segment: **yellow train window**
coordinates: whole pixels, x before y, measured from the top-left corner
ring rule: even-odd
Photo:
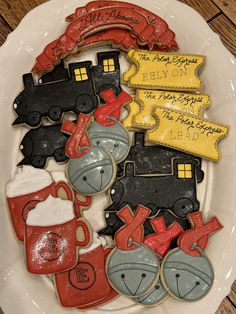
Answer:
[[[78,68],[80,69],[76,69],[74,70],[75,78],[76,81],[83,81],[88,80],[87,69],[85,68]]]
[[[178,173],[178,177],[179,179],[192,178],[192,165],[190,164],[179,164],[177,165],[178,167],[177,166]]]
[[[114,72],[115,70],[115,66],[114,59],[107,59],[103,60],[103,66],[104,72]]]

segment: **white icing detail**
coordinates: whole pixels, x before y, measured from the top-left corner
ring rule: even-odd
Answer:
[[[14,197],[31,193],[38,191],[50,185],[53,181],[51,175],[45,170],[41,169],[37,169],[31,166],[23,166],[23,168],[20,172],[16,174],[12,181],[7,184],[6,191],[7,197]]]
[[[20,150],[23,150],[24,149],[24,145],[20,145]]]
[[[68,182],[67,177],[66,179],[65,172],[63,171],[51,171],[51,175],[54,181],[57,182],[61,181]]]
[[[42,84],[42,79],[39,79],[39,84]]]
[[[14,102],[13,108],[16,109],[17,109],[18,105],[15,103]]]
[[[80,249],[79,251],[79,255],[81,255],[89,252],[94,250],[101,245],[102,245],[102,242],[97,232],[93,232],[93,239],[91,244],[88,248]]]
[[[65,223],[71,220],[75,217],[74,214],[73,204],[71,201],[67,200],[63,200],[59,198],[54,198],[53,196],[49,195],[47,199],[44,201],[37,204],[35,208],[28,213],[26,224],[32,226],[51,226]]]
[[[110,214],[108,213],[106,213],[105,216],[105,218],[109,218]]]
[[[115,189],[111,189],[111,193],[112,195],[115,194],[116,190],[115,192]]]

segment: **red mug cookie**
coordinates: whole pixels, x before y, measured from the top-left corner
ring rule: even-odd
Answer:
[[[27,218],[28,212],[34,208],[39,202],[43,201],[50,195],[57,197],[64,195],[68,200],[73,200],[73,194],[72,190],[69,185],[62,181],[55,183],[50,175],[47,171],[40,169],[36,169],[30,166],[24,166],[22,172],[17,174],[13,180],[8,183],[6,192],[8,205],[9,210],[12,222],[17,238],[22,241],[24,240],[24,233],[25,223]]]
[[[29,212],[26,223],[25,232],[25,248],[27,268],[29,272],[37,274],[51,274],[64,271],[74,267],[77,261],[77,257],[78,247],[85,247],[89,245],[91,239],[90,230],[87,223],[84,219],[78,219],[74,218],[73,206],[73,202],[63,200],[49,196],[47,200],[38,204],[33,210]]]
[[[55,280],[58,296],[61,304],[65,307],[72,307],[87,308],[96,306],[105,303],[109,299],[114,298],[117,294],[112,293],[112,289],[107,279],[105,271],[105,264],[106,256],[110,251],[110,249],[104,250],[101,244],[101,242],[96,233],[94,234],[93,244],[89,248],[81,250],[81,254],[79,256],[79,260],[76,266],[71,270],[59,274],[55,274]]]

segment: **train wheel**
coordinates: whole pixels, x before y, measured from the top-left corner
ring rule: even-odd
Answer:
[[[67,157],[65,153],[65,149],[60,148],[56,150],[54,154],[55,160],[58,162],[63,162],[67,160]]]
[[[37,156],[33,158],[32,161],[32,165],[36,168],[42,168],[44,167],[46,162],[46,158],[41,156]]]
[[[30,126],[34,127],[38,126],[41,120],[41,116],[39,112],[32,112],[28,114],[26,118],[26,123]]]
[[[75,112],[78,114],[82,112],[83,113],[90,113],[94,110],[95,106],[93,99],[88,95],[81,95],[77,97],[75,108]]]
[[[188,198],[182,198],[178,200],[174,203],[173,209],[173,213],[182,218],[186,218],[188,214],[194,211],[195,210],[193,202]]]
[[[56,106],[55,106],[51,108],[50,109],[48,113],[50,119],[54,121],[59,121],[61,117],[62,113],[62,111],[60,107]]]

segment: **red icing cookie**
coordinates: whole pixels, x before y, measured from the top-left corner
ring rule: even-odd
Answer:
[[[74,14],[69,15],[67,18],[68,21],[73,21],[82,15],[93,11],[103,7],[116,7],[123,6],[136,11],[144,15],[150,24],[154,25],[155,31],[155,35],[159,42],[157,43],[161,46],[168,47],[169,49],[173,48],[178,50],[178,45],[174,39],[175,35],[174,32],[169,29],[168,25],[165,21],[155,14],[151,12],[146,9],[134,4],[126,2],[120,1],[90,1],[86,6],[77,8]],[[151,48],[153,47],[148,47]]]
[[[72,190],[69,185],[61,181],[56,183],[54,182],[44,188],[34,192],[28,193],[13,197],[7,197],[8,206],[10,213],[12,221],[13,226],[17,237],[20,241],[24,241],[24,233],[25,225],[27,217],[29,211],[33,209],[38,203],[43,201],[50,195],[57,197],[59,192],[62,192],[62,189],[66,194],[68,199],[73,201],[73,194]]]
[[[183,232],[183,230],[180,225],[176,222],[175,221],[172,225],[167,228],[165,222],[164,217],[159,217],[154,219],[150,220],[152,226],[156,233],[146,236],[144,240],[144,244],[157,253],[162,256],[164,256],[168,250],[173,239]]]
[[[51,274],[64,271],[74,267],[77,261],[77,257],[78,247],[85,247],[89,245],[91,240],[90,230],[86,221],[82,219],[77,220],[74,218],[73,207],[69,201],[65,201],[51,197],[50,196],[47,200],[37,205],[35,209],[31,211],[27,218],[27,221],[25,229],[25,248],[27,268],[29,272],[37,274]],[[47,214],[50,217],[46,217],[46,211],[51,212]],[[52,225],[52,219],[56,224]]]
[[[196,245],[201,248],[200,249],[204,250],[206,248],[208,241],[209,236],[213,233],[223,228],[217,217],[213,217],[211,218],[206,222],[204,222],[202,214],[202,212],[195,212],[197,213],[192,213],[188,215],[188,219],[189,219],[192,225],[192,229],[187,230],[182,233],[179,237],[178,242],[179,240],[179,247],[187,254],[194,256],[201,256],[201,253],[195,247],[194,249],[194,245]]]
[[[65,32],[59,39],[58,44],[55,51],[55,54],[58,54],[62,57],[66,56],[70,52],[74,50],[82,41],[92,33],[98,32],[106,28],[118,27],[123,28],[128,28],[133,35],[138,38],[139,42],[142,44],[147,44],[152,45],[159,42],[155,37],[154,31],[155,31],[154,27],[149,23],[145,16],[134,10],[130,9],[126,7],[116,7],[115,9],[111,7],[112,8],[102,8],[89,13],[83,15],[79,17],[70,24],[67,28]]]
[[[128,205],[127,205],[121,209],[118,213],[117,215],[125,222],[125,225],[118,230],[115,236],[115,240],[117,247],[121,250],[131,250],[136,248],[136,245],[128,243],[131,240],[138,243],[142,243],[143,241],[143,235],[144,231],[143,228],[143,224],[146,219],[149,215],[151,211],[147,208],[141,205],[139,205],[134,215],[132,211]]]
[[[104,126],[111,126],[117,123],[117,122],[120,118],[122,106],[124,106],[128,102],[132,100],[132,98],[130,95],[123,91],[116,97],[112,89],[108,89],[100,93],[101,97],[107,102],[103,105],[96,109],[94,113],[95,121]]]
[[[97,306],[102,304],[113,298],[117,295],[111,287],[107,279],[105,271],[105,262],[107,254],[109,253],[111,249],[105,250],[100,243],[100,245],[95,244],[93,249],[94,244],[79,256],[79,260],[76,266],[72,270],[55,275],[55,282],[58,296],[61,304],[66,307],[78,307],[81,309],[85,309]]]

